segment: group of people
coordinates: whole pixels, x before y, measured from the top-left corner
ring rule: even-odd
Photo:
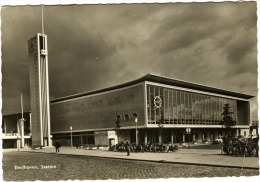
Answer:
[[[126,147],[127,156],[130,156],[130,141],[129,143],[128,139],[126,139],[125,147]],[[59,152],[59,149],[61,146],[58,140],[55,142],[55,146],[54,144],[56,151],[56,153]],[[76,143],[76,146],[78,149],[79,145],[78,140]]]

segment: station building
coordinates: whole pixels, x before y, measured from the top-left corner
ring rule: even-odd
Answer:
[[[23,147],[27,147],[31,146],[32,142],[31,141],[31,113],[29,112],[24,112],[23,115],[24,120],[21,122],[22,115],[21,113],[4,115],[2,118],[2,148],[17,148],[17,145],[23,145]],[[22,141],[24,143],[16,142],[18,141]],[[20,134],[23,133],[23,135]]]
[[[169,142],[173,143],[192,142],[202,142],[209,141],[226,134],[225,128],[221,125],[223,109],[225,104],[229,104],[236,125],[232,127],[232,136],[248,135],[251,121],[250,99],[254,96],[184,81],[150,74],[133,81],[111,87],[87,92],[55,99],[50,101],[51,134],[54,140],[58,140],[64,145],[70,145],[71,139],[72,138],[74,145],[76,141],[82,144],[109,145],[118,142],[127,138],[134,143],[136,139],[136,133],[138,133],[138,143],[159,142]],[[120,121],[120,135],[118,139],[115,132],[116,118]],[[133,119],[133,114],[137,114],[137,120]]]

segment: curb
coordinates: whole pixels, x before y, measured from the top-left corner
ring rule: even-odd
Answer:
[[[135,161],[146,162],[163,163],[175,164],[190,165],[202,166],[217,167],[234,168],[248,169],[259,170],[259,167],[253,167],[243,166],[245,167],[239,166],[222,165],[214,164],[209,164],[197,163],[181,162],[177,162],[161,160],[153,160],[137,159],[133,159],[119,158],[103,156],[95,156],[89,155],[71,154],[64,154],[60,153],[57,155],[64,155],[73,156],[82,157],[97,158],[121,160]],[[56,155],[56,153],[37,152],[29,151],[20,151],[22,152],[37,153],[54,154]]]

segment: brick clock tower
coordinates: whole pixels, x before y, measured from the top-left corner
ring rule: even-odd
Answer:
[[[31,121],[32,145],[33,146],[52,146],[50,131],[50,117],[49,94],[49,90],[48,67],[48,63],[47,40],[47,35],[38,33],[37,35],[29,40],[28,41],[30,73],[30,87]]]

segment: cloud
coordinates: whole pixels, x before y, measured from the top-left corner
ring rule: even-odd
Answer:
[[[102,5],[44,6],[44,30],[48,37],[50,89],[50,98],[55,98],[115,85],[138,78],[146,74],[151,73],[221,88],[256,95],[257,91],[257,69],[256,2],[233,3],[227,2],[225,3],[196,3],[136,4]],[[33,37],[36,33],[41,32],[41,6],[18,6],[16,7],[7,7],[2,10],[2,19],[3,85],[3,98],[4,106],[11,101],[12,106],[18,105],[11,98],[22,92],[28,93],[29,87],[27,40]]]

